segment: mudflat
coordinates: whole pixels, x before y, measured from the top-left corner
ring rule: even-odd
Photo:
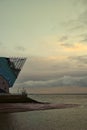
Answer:
[[[6,113],[21,112],[29,111],[42,110],[57,109],[61,109],[68,108],[77,107],[80,105],[78,104],[57,104],[43,103],[0,103],[0,113]]]

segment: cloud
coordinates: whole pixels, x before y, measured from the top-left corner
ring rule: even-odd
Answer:
[[[83,38],[85,39],[81,40],[81,42],[86,43],[87,43],[87,38]]]
[[[83,12],[82,13],[79,17],[78,20],[82,23],[87,27],[87,9]]]
[[[87,55],[83,55],[81,56],[72,56],[68,58],[74,60],[75,60],[81,63],[86,64],[87,64]]]
[[[83,55],[85,56],[70,56],[64,59],[64,61],[59,60],[58,61],[59,57],[47,57],[49,58],[43,57],[32,57],[31,60],[28,60],[20,75],[15,84],[16,87],[28,87],[30,88],[35,87],[39,88],[40,87],[44,88],[51,87],[67,87],[65,86],[71,87],[75,86],[82,87],[86,87],[87,83],[86,81],[87,75],[87,70],[86,72],[87,66],[83,66],[87,63],[87,55]],[[81,66],[82,64],[84,65],[82,66]],[[74,62],[75,61],[77,62]]]
[[[78,0],[77,3],[78,5],[79,3],[84,4],[82,5],[87,7],[86,4],[87,6],[87,0]]]
[[[65,47],[64,50],[65,52],[69,53],[69,52],[74,55],[75,55],[75,53],[79,54],[83,54],[87,52],[87,45],[86,44],[78,43],[73,43],[75,44],[71,47]]]
[[[77,18],[69,20],[66,24],[67,30],[67,31],[72,34],[76,33],[74,34],[78,36],[79,34],[80,33],[87,32],[86,28],[87,26],[86,21],[87,23],[87,15],[86,17],[87,11],[83,12],[77,17]],[[81,32],[81,30],[82,30],[82,31]]]
[[[23,51],[21,52],[25,51],[25,48],[22,46],[18,46],[15,48],[19,51]]]
[[[87,43],[87,31],[86,33],[82,33],[80,36],[81,38],[80,43]]]
[[[76,87],[74,86],[83,87],[87,87],[87,76],[85,77],[76,77],[68,76],[64,76],[62,77],[57,79],[45,81],[29,81],[22,83],[18,83],[17,86],[20,87],[31,87],[29,88],[36,87],[41,88],[42,87],[46,87],[44,88],[51,87]]]
[[[86,30],[87,26],[87,0],[77,0],[79,1],[76,0],[75,5],[76,6],[78,10],[75,15],[76,15],[76,16],[66,21],[64,26],[66,27],[66,31],[71,34],[77,36],[80,34],[82,34],[84,32],[85,33],[86,32],[87,34],[87,28]]]
[[[66,43],[61,43],[60,45],[66,47],[70,47],[68,48],[73,47],[76,46],[74,44]]]
[[[45,80],[52,79],[52,78],[57,76],[61,74],[60,73],[68,68],[68,63],[66,62],[65,64],[65,62],[67,58],[66,56],[49,57],[34,57],[32,56],[31,58],[27,60],[24,68],[19,76],[20,76],[20,78],[21,82],[25,80],[25,81],[28,80],[32,80],[36,81],[41,80]]]
[[[53,80],[60,79],[60,78],[65,76],[63,75],[67,76],[70,75],[68,76],[75,77],[79,77],[77,78],[82,77],[83,77],[87,76],[87,72],[86,69],[87,67],[84,68],[84,66],[80,67],[77,66],[77,68],[76,65],[75,66],[76,68],[74,68],[73,69],[73,65],[69,66],[72,68],[70,69],[66,69],[66,71],[62,71],[58,72],[60,71],[57,71],[53,72],[55,71],[51,72],[53,71],[49,72],[51,71],[43,73],[43,71],[39,72],[40,71],[34,72],[28,72],[28,74],[25,73],[24,75],[24,72],[20,74],[19,78],[17,79],[16,83],[20,83],[19,84],[21,83],[22,84],[26,82],[33,81],[34,82],[35,81],[39,82],[40,81],[46,82],[44,81]]]
[[[62,42],[68,40],[68,36],[63,36],[57,41]]]

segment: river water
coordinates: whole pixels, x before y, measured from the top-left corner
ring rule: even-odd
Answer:
[[[22,112],[14,113],[0,114],[0,130],[87,130],[87,95],[60,95],[54,94],[50,95],[28,95],[31,97],[40,101],[44,101],[54,103],[75,103],[82,104],[78,107],[72,108],[61,109],[45,110],[36,111]]]

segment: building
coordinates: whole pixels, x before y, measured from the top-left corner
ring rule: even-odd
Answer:
[[[12,58],[0,57],[0,93],[9,93],[9,88],[13,86],[14,83],[18,76],[18,75],[20,72],[26,60],[26,58]]]

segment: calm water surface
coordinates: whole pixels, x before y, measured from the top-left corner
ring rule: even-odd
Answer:
[[[78,103],[82,105],[79,107],[74,108],[60,109],[49,110],[41,111],[34,111],[24,112],[14,113],[4,114],[0,114],[0,130],[87,130],[87,95],[31,95],[29,96],[40,101],[43,101],[55,103]]]

